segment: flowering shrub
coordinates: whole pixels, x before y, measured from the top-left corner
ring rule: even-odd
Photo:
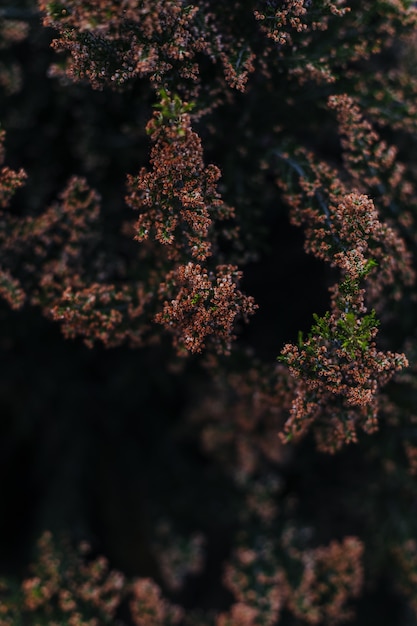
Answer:
[[[8,365],[0,382],[3,476],[15,476],[5,488],[5,514],[0,524],[0,545],[7,555],[0,565],[0,625],[253,626],[392,623],[407,626],[417,623],[416,428],[417,351],[416,346],[416,75],[417,7],[409,0],[237,0],[221,3],[210,0],[20,0],[0,6],[0,321],[0,347]],[[29,509],[23,513],[13,499],[22,489]],[[42,535],[31,567],[33,536]]]
[[[2,598],[0,623],[5,626],[22,623],[28,620],[32,623],[43,624],[64,624],[70,626],[91,626],[114,623],[115,613],[125,596],[129,595],[132,623],[138,626],[158,624],[178,623],[181,613],[178,607],[172,606],[162,598],[159,587],[149,579],[138,579],[128,583],[120,572],[110,571],[106,558],[100,557],[84,562],[89,550],[89,545],[82,544],[77,553],[64,543],[61,547],[56,545],[50,533],[46,532],[38,542],[38,558],[32,566],[32,576],[23,580],[20,587],[6,582],[1,583]]]

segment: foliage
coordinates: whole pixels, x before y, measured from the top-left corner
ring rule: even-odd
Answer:
[[[0,9],[0,295],[2,299],[0,344],[7,366],[0,381],[4,475],[16,475],[6,499],[0,544],[10,550],[1,568],[0,625],[259,626],[380,622],[408,626],[417,623],[415,503],[417,351],[415,347],[417,208],[416,172],[417,82],[415,74],[417,9],[410,0],[234,0],[230,2],[167,0],[23,0]],[[16,525],[12,503],[21,479],[31,495],[31,514]],[[41,534],[35,558],[31,547],[35,534]]]

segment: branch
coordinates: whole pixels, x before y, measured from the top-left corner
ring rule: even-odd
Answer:
[[[307,178],[306,174],[302,167],[293,159],[276,150],[272,150],[272,154],[285,161],[299,176],[303,178]],[[314,195],[320,206],[323,212],[328,226],[331,232],[332,227],[331,217],[329,209],[323,195],[320,190],[315,190]],[[346,251],[345,247],[342,243],[339,237],[332,231],[331,234],[333,239],[338,246],[344,251]]]

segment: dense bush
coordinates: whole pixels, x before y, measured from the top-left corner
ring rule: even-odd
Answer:
[[[234,0],[230,2],[166,0],[21,0],[0,5],[0,244],[1,346],[3,362],[0,384],[3,508],[0,523],[0,625],[121,626],[284,626],[350,623],[409,626],[417,623],[417,351],[416,347],[417,143],[417,8],[409,0]]]

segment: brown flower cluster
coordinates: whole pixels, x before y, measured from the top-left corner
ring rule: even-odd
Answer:
[[[291,205],[293,224],[304,226],[306,235],[305,250],[341,269],[343,281],[332,288],[331,311],[323,318],[316,317],[316,324],[306,340],[300,340],[299,346],[288,344],[283,348],[282,357],[298,383],[290,417],[285,426],[286,436],[302,436],[313,424],[319,448],[333,453],[346,442],[356,441],[358,425],[367,432],[375,431],[377,422],[379,389],[397,372],[408,364],[404,355],[378,351],[374,340],[377,333],[377,322],[374,312],[368,313],[364,297],[377,304],[387,286],[391,288],[395,299],[400,298],[404,285],[410,285],[414,279],[410,256],[403,241],[391,227],[382,222],[372,200],[366,195],[347,192],[337,173],[325,164],[315,164],[311,156],[307,155],[308,176],[303,166],[293,159],[287,159],[299,177],[299,191],[289,190],[286,184],[282,186]]]
[[[278,58],[288,64],[288,75],[302,85],[310,81],[318,83],[332,83],[336,80],[333,67],[337,51],[324,49],[318,57],[313,53],[309,53],[309,49],[314,47],[321,33],[328,30],[334,19],[344,17],[350,10],[345,1],[333,2],[326,0],[318,1],[313,8],[311,0],[286,0],[282,2],[265,2],[266,6],[254,11],[254,15],[260,26],[261,30],[272,43],[269,54]],[[351,46],[348,56],[356,56],[355,46]],[[290,51],[294,48],[298,53],[295,59],[291,59]],[[337,24],[337,28],[343,33],[343,25]],[[345,63],[345,59],[341,59],[341,64]]]
[[[237,288],[241,275],[235,266],[226,265],[217,266],[215,273],[191,262],[185,265],[181,265],[166,276],[165,282],[161,283],[159,290],[161,299],[168,298],[164,302],[162,311],[155,316],[155,321],[161,324],[174,335],[173,343],[180,355],[186,351],[198,353],[210,344],[218,353],[230,353],[231,343],[234,338],[233,331],[237,318],[247,319],[255,310],[255,305],[252,297],[246,296]]]
[[[217,352],[229,352],[236,320],[241,318],[245,319],[256,310],[253,299],[242,294],[237,287],[242,274],[233,266],[218,266],[213,270],[193,262],[183,263],[191,257],[203,262],[212,254],[212,247],[218,235],[213,228],[215,222],[233,217],[233,210],[223,202],[216,188],[220,172],[214,165],[204,166],[201,142],[197,134],[191,130],[189,108],[178,96],[170,97],[163,89],[158,110],[149,123],[147,129],[154,143],[151,154],[151,170],[142,169],[137,177],[129,177],[127,202],[133,208],[142,211],[135,228],[136,239],[141,242],[150,238],[163,246],[164,254],[168,261],[175,264],[173,269],[163,276],[158,290],[158,299],[163,302],[163,309],[155,315],[155,321],[161,324],[174,335],[174,344],[179,353],[200,352],[210,343]],[[230,230],[227,235],[232,238],[234,231]]]
[[[26,295],[21,286],[20,282],[12,276],[8,270],[0,269],[0,297],[4,298],[12,309],[16,310],[22,307],[26,299]]]
[[[12,269],[24,270],[25,284],[26,289],[31,291],[31,302],[43,308],[46,315],[53,315],[53,310],[67,288],[83,288],[85,279],[84,256],[94,240],[94,233],[91,229],[99,215],[99,196],[89,188],[84,179],[73,177],[61,195],[59,200],[37,217],[30,216],[19,219],[7,215],[7,229],[2,236],[3,254]]]
[[[168,520],[163,520],[158,523],[156,530],[156,536],[152,546],[152,551],[157,561],[164,582],[170,590],[176,592],[183,589],[186,577],[200,573],[204,565],[204,549],[205,539],[202,533],[194,533],[190,536],[185,536],[175,531]]]
[[[151,169],[142,168],[137,177],[129,176],[127,203],[141,213],[136,225],[137,239],[141,241],[151,237],[167,247],[168,259],[175,260],[190,256],[200,261],[204,260],[213,252],[210,240],[213,221],[233,217],[234,210],[224,204],[216,188],[220,173],[219,169],[213,165],[204,166],[203,153],[200,137],[191,129],[191,122],[187,103],[183,103],[178,97],[171,98],[163,91],[160,107],[148,124],[147,131],[153,143],[150,159]]]
[[[0,208],[5,209],[8,205],[15,192],[23,185],[26,178],[26,174],[21,168],[19,171],[15,171],[4,165],[5,155],[4,143],[5,139],[5,131],[0,129],[0,164],[1,168],[0,173]]]
[[[224,613],[219,616],[216,623],[216,626],[253,626],[257,623],[258,615],[258,611],[254,608],[242,602],[237,602],[232,605],[229,613]]]
[[[111,624],[124,593],[125,581],[124,576],[118,572],[109,570],[107,560],[102,557],[86,562],[64,542],[61,548],[55,543],[50,533],[46,531],[38,543],[38,559],[32,566],[33,575],[22,582],[20,594],[16,597],[12,592],[9,597],[7,586],[3,587],[0,603],[0,624],[10,626],[15,623],[14,618],[19,620],[24,616],[36,623],[47,618],[50,625],[66,623],[70,626],[100,626],[104,624]]]
[[[415,218],[417,207],[417,193],[414,180],[414,173],[397,159],[397,148],[382,141],[368,119],[365,119],[356,101],[346,94],[332,96],[328,101],[329,108],[336,111],[343,150],[344,166],[356,188],[371,196],[382,214],[386,219],[396,223],[405,238],[415,240],[414,231]],[[397,242],[397,258],[404,258],[402,281],[409,285],[413,283],[415,277],[410,270],[410,253],[404,249],[403,244]]]
[[[365,80],[361,76],[357,76],[355,92],[360,93],[362,101],[366,103],[366,114],[381,127],[387,127],[408,133],[416,133],[417,108],[416,104],[417,82],[413,69],[415,60],[411,68],[404,68],[405,62],[399,66],[384,72],[377,71]],[[410,54],[410,60],[414,57],[415,51]],[[415,49],[415,41],[413,44],[409,43],[410,49],[411,45]]]
[[[74,338],[82,335],[87,346],[92,347],[95,341],[100,341],[109,347],[119,345],[127,340],[134,348],[143,345],[144,335],[149,331],[149,326],[146,322],[146,308],[151,299],[151,294],[145,292],[144,286],[140,283],[135,287],[125,285],[119,286],[112,284],[93,283],[85,287],[70,285],[61,293],[59,299],[49,308],[49,315],[55,320],[61,323],[63,333],[66,338]]]
[[[40,0],[39,7],[45,14],[44,24],[60,30],[60,37],[52,43],[57,51],[69,50],[70,54],[64,73],[73,80],[87,79],[98,90],[109,83],[119,86],[134,78],[149,75],[157,85],[161,81],[161,77],[177,65],[191,78],[195,78],[195,55],[206,47],[194,19],[198,9],[192,6],[186,7],[178,0],[160,0],[144,2],[129,0],[118,3],[113,0],[92,0],[81,3],[75,0],[67,0],[58,5]],[[54,66],[53,74],[60,74],[63,70]]]
[[[168,87],[174,77],[180,92],[195,96],[203,89],[210,93],[213,100],[209,108],[215,105],[214,101],[219,95],[219,85],[245,92],[249,76],[259,66],[266,77],[278,66],[301,85],[308,81],[334,83],[339,71],[347,69],[352,73],[352,64],[370,57],[389,45],[400,24],[402,30],[412,31],[417,13],[406,1],[390,2],[366,2],[361,11],[374,15],[373,36],[369,36],[368,22],[357,17],[357,7],[351,11],[344,0],[316,0],[313,6],[310,0],[258,1],[252,11],[238,2],[219,5],[206,1],[188,5],[176,0],[124,0],[120,3],[113,0],[66,0],[58,3],[39,0],[39,7],[45,15],[44,24],[58,30],[60,36],[52,43],[56,50],[70,52],[64,66],[54,65],[52,74],[66,76],[73,80],[88,80],[95,89],[109,84],[116,87],[146,75],[154,87]],[[204,57],[223,68],[223,79],[210,88],[200,83]],[[254,42],[252,15],[266,35],[263,42]],[[333,36],[323,37],[324,30],[336,33],[340,45],[335,47]],[[360,73],[355,68],[352,74],[360,81]],[[247,23],[240,31],[235,24]]]
[[[15,192],[23,185],[26,178],[26,174],[23,170],[15,171],[4,165],[5,155],[4,148],[5,132],[0,129],[0,210],[0,223],[2,232],[1,239],[7,239],[8,234],[6,227],[11,217],[5,212]],[[12,276],[8,268],[4,267],[0,267],[0,294],[9,304],[13,309],[17,309],[21,307],[25,300],[25,294],[23,289],[19,280]]]
[[[280,364],[273,373],[264,370],[261,366],[250,369],[243,374],[233,373],[219,375],[203,402],[199,405],[198,410],[192,412],[190,419],[202,425],[201,438],[203,450],[218,461],[236,480],[239,484],[253,482],[253,476],[260,473],[266,463],[280,464],[286,460],[288,451],[282,445],[278,437],[290,410],[292,398],[291,387],[292,379],[287,376],[286,368]]]
[[[359,107],[351,96],[342,94],[331,96],[328,101],[329,108],[336,111],[339,126],[345,166],[355,184],[369,189],[376,188],[381,184],[379,176],[392,168],[398,152],[394,146],[389,148],[385,142],[381,140],[369,121],[364,118]],[[402,171],[398,174],[401,178]]]
[[[371,273],[368,279],[368,295],[375,304],[385,288],[389,287],[393,296],[398,300],[401,296],[403,287],[413,284],[415,277],[412,267],[412,258],[403,240],[392,226],[382,221],[373,200],[368,196],[357,191],[349,192],[336,171],[323,162],[316,163],[312,154],[300,151],[297,156],[299,160],[282,155],[290,167],[299,177],[299,189],[289,188],[287,183],[278,180],[279,184],[284,191],[286,200],[291,206],[291,219],[293,224],[304,228],[306,237],[305,244],[306,251],[340,269],[352,276],[362,272],[368,260],[373,258],[379,270]]]
[[[219,615],[216,626],[237,626],[241,624],[245,626],[254,626],[261,623],[267,626],[272,626],[277,623],[280,613],[284,606],[288,591],[287,583],[284,571],[278,564],[274,556],[274,545],[265,538],[261,543],[261,547],[257,550],[242,546],[235,551],[232,561],[227,564],[224,572],[223,581],[225,585],[231,592],[235,599],[235,603],[232,607],[230,614]]]
[[[30,216],[21,218],[17,218],[8,213],[3,213],[1,217],[5,226],[0,238],[5,258],[18,255],[22,257],[27,274],[36,274],[35,262],[44,263],[44,274],[41,279],[46,285],[53,276],[61,278],[69,277],[77,282],[79,271],[75,271],[76,264],[81,262],[80,255],[84,245],[89,245],[94,238],[91,227],[97,219],[99,212],[99,196],[89,188],[85,180],[74,176],[68,183],[65,189],[60,196],[59,202],[55,203],[43,213],[35,217]],[[12,184],[6,188],[5,193],[10,194]],[[54,289],[61,291],[63,286],[57,284]]]
[[[261,28],[273,41],[282,46],[286,45],[291,46],[293,43],[292,33],[304,33],[310,30],[318,30],[325,31],[328,27],[328,17],[323,15],[320,21],[309,19],[311,10],[311,3],[307,0],[286,0],[283,2],[269,2],[267,8],[262,11],[254,10],[255,18],[261,22]],[[329,15],[342,16],[351,9],[344,7],[345,1],[333,2],[327,1],[320,2],[322,10],[324,9]]]
[[[175,605],[171,604],[162,597],[161,590],[155,582],[148,578],[136,580],[131,587],[131,592],[132,596],[129,603],[130,611],[135,626],[173,626],[181,621],[183,614],[182,610]]]
[[[28,25],[23,21],[11,19],[2,19],[0,16],[0,51],[8,50],[10,60],[0,61],[0,90],[4,90],[6,95],[10,95],[16,93],[20,90],[22,83],[22,69],[21,64],[14,59],[12,59],[14,50],[13,46],[22,42],[28,36]]]
[[[253,61],[255,56],[246,43],[241,45],[225,20],[219,22],[219,17],[205,2],[198,6],[192,4],[186,5],[179,0],[125,0],[121,3],[110,0],[91,0],[81,3],[75,0],[67,0],[58,4],[39,0],[40,10],[45,13],[44,26],[51,26],[59,31],[60,35],[52,44],[58,52],[66,51],[70,53],[64,71],[58,64],[51,69],[54,75],[64,75],[73,80],[88,80],[94,88],[100,89],[107,84],[119,87],[128,81],[145,76],[149,78],[154,87],[166,86],[173,74],[183,82],[183,87],[190,94],[197,94],[199,87],[201,54],[224,65],[224,78],[230,87],[243,91],[250,73],[254,71]],[[235,55],[240,48],[243,53]]]
[[[399,566],[399,574],[396,586],[400,592],[406,596],[415,615],[417,615],[417,542],[415,538],[411,538],[396,546],[392,550],[396,565]]]
[[[395,216],[398,212],[398,204],[415,204],[416,200],[414,185],[408,180],[405,166],[397,160],[397,147],[388,145],[381,139],[369,121],[364,118],[360,108],[353,98],[345,94],[330,97],[328,103],[329,108],[336,111],[343,151],[344,165],[355,187],[364,191],[372,196],[388,214]]]
[[[230,350],[237,318],[246,318],[255,310],[253,299],[242,294],[238,287],[241,274],[236,267],[220,265],[213,271],[194,263],[178,265],[180,261],[195,256],[204,261],[211,252],[211,246],[216,237],[211,231],[212,220],[230,217],[233,213],[222,201],[215,187],[219,172],[214,166],[204,167],[201,144],[197,135],[191,131],[189,116],[183,112],[183,105],[179,99],[164,97],[161,104],[162,112],[154,117],[150,125],[156,142],[152,158],[154,169],[150,174],[143,170],[136,180],[131,179],[128,200],[135,208],[146,207],[137,224],[139,240],[148,238],[148,228],[158,244],[162,243],[166,252],[165,257],[174,268],[166,274],[166,268],[159,258],[156,269],[143,281],[124,283],[122,275],[117,283],[106,281],[108,272],[100,257],[94,254],[97,238],[95,227],[99,214],[100,197],[89,187],[84,179],[73,177],[57,202],[39,216],[16,218],[4,211],[0,216],[4,226],[0,238],[5,266],[0,275],[0,292],[15,309],[24,303],[26,289],[31,292],[31,302],[42,307],[46,315],[61,323],[66,337],[83,336],[90,347],[97,339],[110,346],[118,345],[127,339],[134,346],[142,345],[145,336],[149,338],[149,323],[158,301],[163,303],[163,310],[155,315],[155,320],[174,334],[174,342],[179,351],[200,352],[209,342],[218,352]],[[25,174],[3,167],[0,180],[0,205],[5,208],[16,189],[23,184]],[[25,278],[23,287],[15,276],[23,271]]]
[[[404,354],[378,351],[374,341],[377,331],[377,325],[374,313],[367,314],[363,302],[363,291],[352,290],[346,281],[339,290],[335,288],[332,303],[332,310],[323,318],[316,317],[316,324],[305,341],[301,341],[299,347],[288,343],[281,353],[297,383],[290,416],[285,425],[286,439],[303,436],[312,425],[319,448],[327,452],[334,452],[346,443],[356,442],[358,427],[369,433],[376,431],[379,405],[379,391],[392,377],[394,373],[409,365]]]
[[[255,63],[256,55],[244,41],[233,41],[228,46],[224,45],[223,47],[226,51],[220,51],[219,58],[223,66],[226,83],[233,89],[244,93],[249,77],[249,75],[255,71]]]
[[[349,599],[357,597],[360,593],[363,583],[363,576],[362,557],[364,546],[356,537],[345,537],[342,542],[333,541],[328,545],[292,554],[300,560],[303,570],[299,584],[290,590],[288,602],[289,609],[293,612],[296,617],[310,624],[337,624],[352,619],[354,613],[347,607]]]
[[[363,586],[363,569],[362,564],[363,544],[355,537],[345,537],[341,542],[333,541],[327,546],[300,550],[291,544],[292,532],[284,533],[282,539],[282,548],[277,550],[277,545],[265,536],[258,537],[257,548],[242,546],[235,551],[233,559],[226,567],[224,575],[224,584],[233,594],[236,601],[228,613],[220,614],[215,626],[257,626],[261,624],[272,626],[278,623],[280,612],[285,608],[297,618],[309,624],[336,624],[352,619],[353,613],[349,606],[350,600],[358,596]]]
[[[28,24],[20,20],[10,19],[6,19],[2,18],[4,19],[0,19],[0,48],[5,48],[9,45],[13,43],[20,43],[27,37],[29,29]]]
[[[398,63],[389,74],[376,71],[374,76],[370,71],[364,82],[361,63],[393,45],[395,35],[400,27],[403,33],[413,37],[417,18],[416,7],[403,0],[387,3],[382,1],[364,0],[359,7],[352,3],[342,1],[317,0],[313,3],[309,0],[265,0],[259,2],[254,14],[262,31],[270,44],[265,44],[264,55],[269,58],[269,67],[279,61],[281,69],[290,80],[295,79],[300,86],[313,82],[318,85],[336,83],[348,76],[354,91],[360,95],[375,119],[393,122],[397,128],[414,127],[413,112],[417,84],[413,76],[413,71],[403,72]]]
[[[3,230],[0,236],[3,253],[3,262],[8,265],[0,273],[0,293],[13,308],[19,308],[25,302],[25,292],[30,292],[32,304],[40,305],[47,316],[61,322],[66,337],[83,336],[89,346],[96,340],[100,340],[109,345],[116,345],[127,339],[135,345],[141,342],[141,337],[148,329],[144,319],[144,310],[150,299],[142,284],[117,286],[111,283],[92,281],[91,276],[103,274],[103,268],[92,257],[90,268],[85,266],[86,256],[91,257],[95,242],[94,226],[98,218],[100,200],[98,194],[89,188],[85,180],[74,176],[68,183],[59,200],[38,216],[18,218],[4,211],[0,217],[3,223]],[[2,171],[1,182],[1,205],[5,209],[14,191],[23,183],[25,176],[23,172],[16,173],[5,167]],[[23,272],[22,285],[13,273]],[[135,323],[140,318],[141,324]]]
[[[116,615],[122,601],[129,599],[130,616],[134,626],[173,626],[179,623],[183,614],[180,608],[171,604],[163,597],[160,589],[154,582],[146,578],[134,579],[131,583],[120,573],[110,569],[107,560],[103,557],[89,558],[90,548],[87,543],[82,543],[76,552],[65,539],[59,543],[46,531],[38,542],[38,558],[31,567],[33,575],[24,579],[18,591],[14,590],[8,583],[0,580],[0,626],[13,626],[18,623],[42,624],[47,623],[51,626],[99,626],[119,624],[125,626],[125,621],[117,620]]]

